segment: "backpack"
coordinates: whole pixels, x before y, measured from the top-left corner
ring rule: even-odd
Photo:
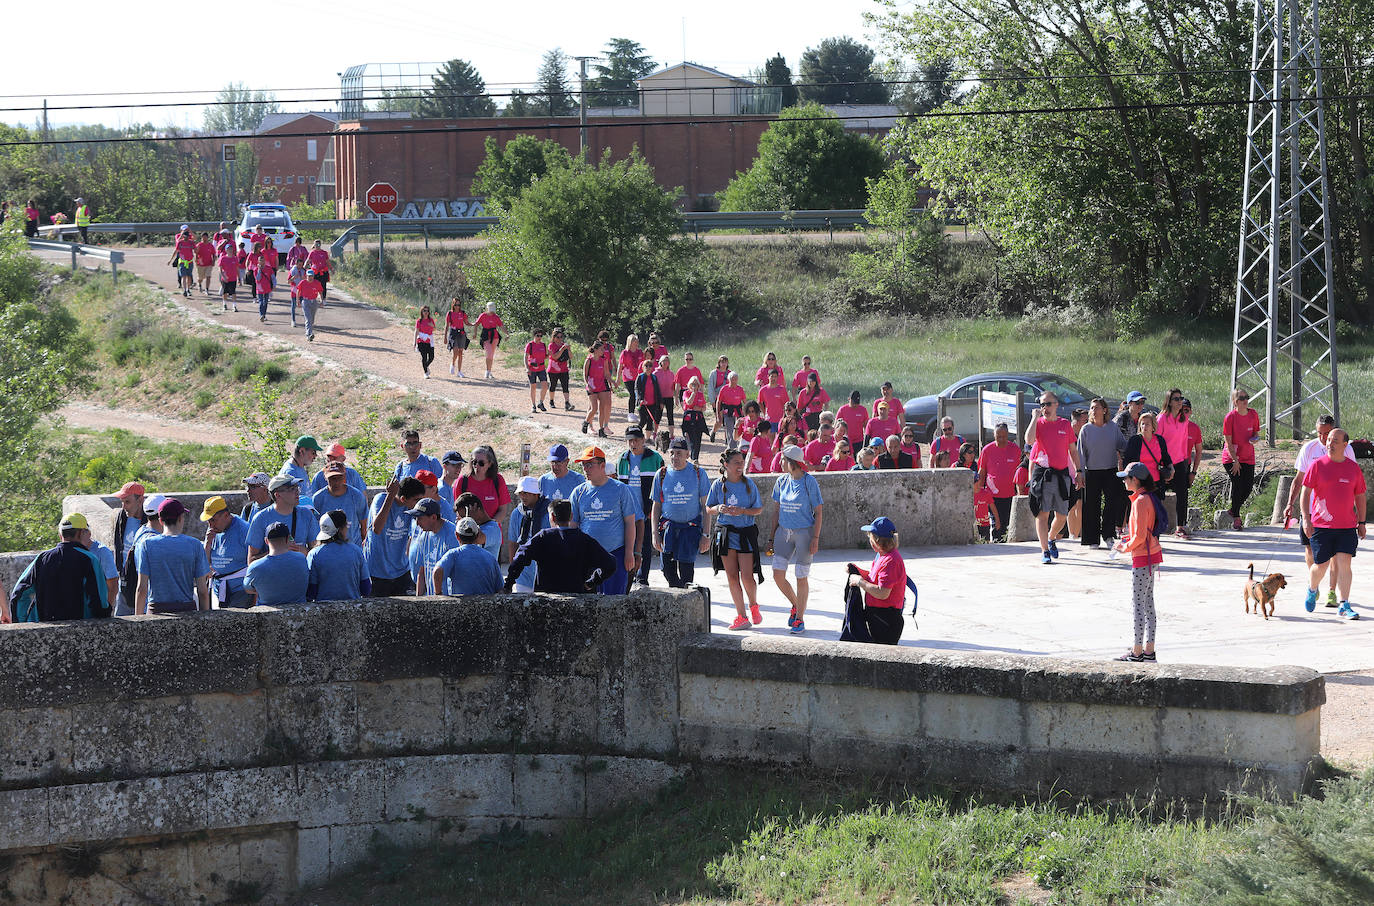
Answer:
[[[1157,493],[1152,492],[1147,495],[1153,506],[1155,518],[1151,533],[1157,539],[1167,532],[1170,522],[1167,510],[1163,502]]]

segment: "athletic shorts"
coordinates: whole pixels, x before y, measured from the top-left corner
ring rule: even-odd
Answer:
[[[1310,537],[1305,532],[1302,526],[1303,524],[1301,519],[1297,520],[1298,524],[1300,539],[1302,546],[1310,548],[1312,545]]]
[[[534,385],[538,383],[548,383],[548,377],[547,372],[543,370],[537,371],[527,371],[527,377],[530,384]]]
[[[774,552],[772,567],[775,571],[785,572],[790,562],[794,567],[794,573],[797,578],[805,578],[809,576],[813,556],[810,550],[811,528],[798,530],[777,528],[774,538]]]
[[[1328,562],[1337,554],[1356,555],[1359,540],[1356,528],[1339,529],[1333,528],[1315,528],[1311,538],[1311,545],[1314,563],[1320,564]]]
[[[233,296],[236,292],[237,281],[227,281],[221,280],[220,282],[222,295],[228,295]]]
[[[184,260],[178,260],[177,265],[178,273],[179,277],[193,277],[193,262]]]
[[[1042,491],[1040,495],[1040,513],[1067,515],[1073,501],[1062,497],[1060,483],[1055,476],[1049,475],[1042,485]]]
[[[204,265],[196,264],[196,276],[198,281],[208,281],[210,278],[213,265]]]
[[[555,372],[550,374],[550,381],[551,391],[559,389],[560,385],[565,394],[569,392],[569,372]]]

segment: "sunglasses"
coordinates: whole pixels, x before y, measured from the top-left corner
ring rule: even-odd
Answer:
[[[1169,399],[1173,402],[1181,402],[1184,397],[1178,396],[1174,396]]]
[[[475,466],[485,466],[488,464],[486,460],[480,459],[474,459],[471,463]]]
[[[953,433],[954,428],[950,427],[941,428],[943,433]]]

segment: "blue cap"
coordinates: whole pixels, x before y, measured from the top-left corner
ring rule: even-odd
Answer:
[[[555,444],[550,448],[548,456],[548,461],[552,462],[557,461],[566,461],[571,457],[568,448],[563,444]]]
[[[894,536],[897,530],[895,524],[887,516],[880,516],[874,519],[872,523],[861,527],[861,531],[872,534],[877,537],[884,538],[890,538]]]
[[[885,449],[885,443],[883,439],[875,437],[869,441],[868,446],[877,449]]]
[[[1149,479],[1151,475],[1147,466],[1140,462],[1132,462],[1122,471],[1115,473],[1118,478],[1123,478],[1131,477],[1141,481]]]
[[[438,500],[431,498],[422,498],[414,507],[406,512],[413,517],[431,516],[440,515],[442,511]]]
[[[445,464],[463,465],[466,461],[460,452],[455,450],[451,450],[444,453],[441,459],[441,464]]]
[[[1126,403],[1140,402],[1144,402],[1146,398],[1145,394],[1139,391],[1131,391],[1126,397]]]

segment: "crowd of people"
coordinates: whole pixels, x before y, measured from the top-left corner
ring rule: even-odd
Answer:
[[[83,514],[71,514],[59,528],[63,543],[37,560],[15,588],[10,609],[26,618],[65,619],[411,594],[466,594],[533,591],[625,593],[633,583],[646,584],[655,554],[670,587],[690,585],[701,554],[726,575],[738,631],[762,624],[758,595],[765,559],[789,611],[789,631],[805,633],[811,562],[819,547],[824,508],[817,472],[938,468],[967,469],[977,527],[987,542],[1006,541],[1014,496],[1025,495],[1035,520],[1040,563],[1054,564],[1063,540],[1131,555],[1136,634],[1126,660],[1154,660],[1153,575],[1163,558],[1158,538],[1169,530],[1186,540],[1189,490],[1201,465],[1203,433],[1180,389],[1171,390],[1155,413],[1142,392],[1131,392],[1115,411],[1100,397],[1064,416],[1054,393],[1043,393],[1022,438],[1000,423],[982,448],[961,438],[948,417],[924,449],[889,381],[867,404],[857,390],[837,407],[808,356],[790,379],[772,352],[743,380],[725,355],[704,375],[689,351],[678,369],[657,333],[643,345],[632,333],[618,355],[605,331],[587,351],[582,370],[588,405],[581,430],[605,439],[612,414],[612,379],[625,390],[625,450],[613,460],[601,446],[589,445],[574,458],[562,443],[549,449],[547,472],[507,484],[492,446],[428,456],[416,431],[403,432],[401,457],[383,491],[372,498],[342,446],[302,436],[276,476],[258,473],[244,479],[247,503],[235,514],[222,496],[208,499],[198,517],[207,525],[203,543],[186,536],[187,520],[198,518],[179,502],[132,482],[121,488],[112,549],[95,542]],[[1314,609],[1319,579],[1329,574],[1328,604],[1349,620],[1350,561],[1364,525],[1363,473],[1342,454],[1347,437],[1326,418],[1299,458],[1293,496],[1313,581],[1307,609]],[[869,638],[894,641],[906,576],[890,564],[899,536],[891,520],[880,516],[864,527],[881,564],[850,572],[874,614]],[[1253,485],[1259,422],[1242,390],[1222,422],[1222,464],[1230,480],[1233,529]],[[559,389],[569,410],[572,355],[562,329],[534,332],[524,351],[533,411],[547,410]],[[453,374],[460,376],[469,318],[455,298],[444,322]],[[270,246],[250,237],[237,252],[216,234],[221,272],[245,251],[260,274],[274,271]],[[491,305],[475,320],[489,375],[505,326]],[[434,320],[426,308],[415,328],[425,370],[433,361]],[[286,262],[314,283],[312,257],[299,240]],[[204,258],[188,230],[173,256],[181,268]],[[716,469],[700,465],[704,437],[723,446]],[[183,291],[208,290],[208,275],[187,270]],[[767,502],[751,476],[775,475]],[[760,518],[768,505],[772,535],[760,538]],[[1177,494],[1172,517],[1163,504],[1166,489]]]

